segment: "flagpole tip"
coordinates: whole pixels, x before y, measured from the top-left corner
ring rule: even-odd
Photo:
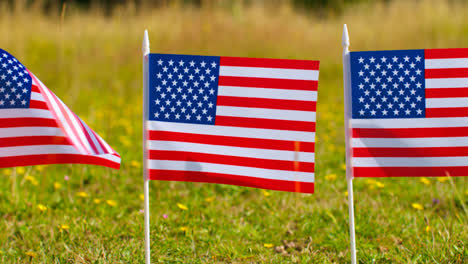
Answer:
[[[149,53],[149,46],[150,46],[149,42],[148,31],[146,30],[145,29],[143,43],[142,48],[144,56],[145,55]]]
[[[344,24],[343,29],[342,43],[344,47],[349,47],[350,43],[349,38],[347,26],[348,25]]]

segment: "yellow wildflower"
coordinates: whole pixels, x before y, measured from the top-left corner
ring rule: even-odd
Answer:
[[[25,253],[27,256],[33,257],[33,258],[37,256],[37,253],[29,251]]]
[[[425,229],[426,232],[430,232],[431,230],[431,228],[428,224]]]
[[[138,161],[134,160],[133,159],[130,163],[131,166],[135,168],[139,168],[141,167],[141,163]]]
[[[375,182],[377,183],[375,183],[378,188],[384,188],[385,185],[382,183],[378,181]]]
[[[144,197],[145,199],[144,194],[140,194],[139,197],[140,200],[143,201],[144,201]]]
[[[128,147],[132,145],[132,143],[128,138],[124,136],[120,136],[119,138],[121,143],[126,147]]]
[[[325,179],[329,181],[333,181],[336,180],[337,176],[336,174],[330,174],[328,175],[327,176],[326,174]]]
[[[423,178],[420,178],[420,182],[421,182],[426,185],[430,185],[431,181],[430,183],[430,180],[425,177],[421,177]]]
[[[180,203],[177,203],[177,206],[182,210],[188,210],[188,207]]]
[[[5,169],[4,168],[3,173],[5,176],[10,176],[12,173],[12,169]]]
[[[101,199],[97,198],[93,199],[93,201],[96,205],[97,204],[101,203]]]
[[[37,209],[38,209],[42,212],[46,211],[48,209],[45,205],[39,204],[37,205]]]
[[[32,176],[27,175],[26,177],[25,175],[25,180],[30,182],[32,185],[36,186],[38,185],[38,181]]]
[[[184,226],[183,226],[179,228],[179,230],[184,232],[188,231],[188,227]]]
[[[465,195],[468,195],[468,188],[465,192]]]
[[[23,167],[17,167],[16,170],[17,174],[24,174],[25,172],[25,168]]]
[[[265,190],[262,190],[263,195],[266,197],[270,196],[271,194],[271,193]]]
[[[342,170],[346,170],[346,163],[342,163],[344,164],[341,164],[341,168]]]
[[[210,203],[214,201],[215,197],[213,196],[205,198],[205,202],[206,202]]]
[[[117,202],[113,200],[107,200],[106,203],[110,206],[115,207],[117,204]]]
[[[62,185],[58,182],[54,182],[53,186],[55,187],[53,188],[57,190],[60,189]]]
[[[346,196],[348,196],[348,191],[345,191],[344,194]]]
[[[417,210],[423,210],[424,208],[421,204],[417,203],[412,203],[412,207]]]
[[[268,248],[272,248],[274,245],[270,243],[266,243],[265,242],[264,247]]]
[[[81,191],[81,192],[76,193],[76,195],[82,198],[84,198],[88,197],[88,194],[85,192]]]
[[[45,166],[43,165],[39,165],[35,166],[35,169],[40,172],[42,172],[44,170]]]
[[[367,179],[366,182],[368,185],[374,185],[378,182],[376,180],[372,179]]]
[[[62,231],[67,230],[71,227],[68,225],[64,224],[60,224],[59,227],[60,232],[64,232]]]
[[[449,180],[449,178],[447,177],[437,177],[437,180],[442,183],[443,183]]]

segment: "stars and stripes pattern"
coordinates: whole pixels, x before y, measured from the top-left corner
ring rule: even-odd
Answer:
[[[315,138],[316,109],[319,61],[267,59],[202,56],[155,54],[149,54],[149,61],[148,136],[147,140],[149,179],[154,180],[165,180],[219,183],[295,192],[314,193]]]
[[[350,52],[352,92],[352,117],[351,121],[352,133],[351,139],[353,176],[358,177],[428,176],[468,176],[468,49],[437,49],[369,52]]]
[[[120,156],[98,135],[92,130],[34,75],[9,53],[0,48],[0,168],[44,164],[78,163],[100,165],[118,169],[120,165]]]

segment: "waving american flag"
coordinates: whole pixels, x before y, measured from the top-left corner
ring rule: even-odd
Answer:
[[[100,165],[118,169],[120,165],[120,156],[98,135],[92,130],[76,115],[32,73],[14,57],[0,48],[0,168],[44,164],[77,163]]]
[[[147,125],[148,129],[148,160],[149,178],[153,180],[165,180],[221,183],[288,191],[312,193],[314,189],[315,139],[315,127],[319,61],[242,58],[157,54],[149,54],[149,88]]]
[[[468,176],[468,49],[428,49],[424,50],[407,50],[364,52],[350,52],[352,95],[352,134],[351,138],[353,175],[357,177],[422,176]]]

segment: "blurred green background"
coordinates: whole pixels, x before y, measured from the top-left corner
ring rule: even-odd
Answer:
[[[0,47],[13,54],[112,146],[122,155],[121,171],[85,165],[59,165],[24,167],[0,170],[0,263],[143,263],[144,257],[143,244],[141,118],[142,85],[141,44],[144,30],[149,29],[151,52],[320,60],[317,126],[316,193],[312,195],[279,192],[224,185],[154,181],[150,183],[152,254],[155,263],[349,263],[348,214],[344,165],[342,62],[341,39],[343,24],[348,23],[352,50],[364,50],[468,47],[468,2],[460,0],[380,1],[265,1],[87,1],[44,1],[19,0],[0,2]],[[468,263],[468,223],[467,218],[468,178],[445,178],[412,178],[358,179],[354,180],[357,247],[359,263]]]

